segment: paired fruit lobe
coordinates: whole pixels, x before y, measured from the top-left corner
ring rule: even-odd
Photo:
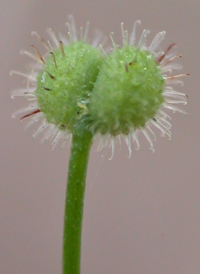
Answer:
[[[139,128],[143,128],[148,120],[153,119],[164,100],[163,96],[164,82],[165,82],[158,64],[150,52],[128,45],[125,46],[120,49],[116,47],[114,51],[104,60],[98,49],[95,48],[83,41],[69,43],[62,48],[52,52],[45,62],[42,70],[37,79],[38,85],[35,93],[38,101],[38,107],[43,113],[48,123],[54,124],[62,130],[72,132],[75,123],[78,118],[88,119],[88,125],[93,134],[97,133],[114,135],[123,134],[128,134],[132,131]]]
[[[98,75],[100,67],[103,61],[103,59],[98,49],[93,47],[87,43],[82,41],[77,42],[73,42],[57,50],[55,50],[46,58],[45,63],[41,72],[37,78],[37,89],[35,92],[38,102],[38,107],[43,113],[48,123],[55,124],[59,129],[71,132],[75,121],[85,112],[85,105],[93,89],[94,83]]]
[[[102,66],[97,79],[94,85],[94,89],[91,95],[88,107],[88,113],[90,114],[91,124],[90,128],[95,133],[116,135],[121,134],[128,134],[133,130],[139,128],[143,128],[148,120],[153,118],[163,102],[164,80],[160,69],[156,61],[150,52],[128,45],[127,45],[120,49],[116,48],[113,53],[110,54]]]

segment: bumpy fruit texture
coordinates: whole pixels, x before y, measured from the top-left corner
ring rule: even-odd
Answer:
[[[85,42],[82,41],[78,42],[74,42],[64,46],[64,55],[61,49],[55,50],[53,51],[54,57],[49,55],[44,65],[42,70],[37,79],[38,86],[35,93],[37,97],[39,109],[42,111],[48,123],[55,124],[59,129],[71,132],[74,124],[77,119],[82,116],[85,110],[85,104],[89,97],[92,90],[101,66],[103,59],[98,49],[95,48]]]
[[[157,63],[151,53],[132,46],[127,45],[120,49],[116,48],[112,54],[107,59],[104,63],[99,73],[97,80],[94,85],[94,89],[91,95],[89,104],[88,105],[88,113],[90,114],[91,124],[91,129],[94,133],[109,134],[114,136],[120,134],[128,134],[135,129],[144,127],[146,122],[150,119],[153,119],[164,100],[162,93],[164,90],[164,80],[160,69]]]

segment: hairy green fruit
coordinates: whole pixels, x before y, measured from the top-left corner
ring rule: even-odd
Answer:
[[[139,20],[134,23],[132,34],[123,28],[123,23],[121,23],[122,39],[122,48],[115,44],[112,32],[110,36],[114,50],[109,54],[101,47],[105,40],[100,33],[92,40],[87,37],[89,25],[87,22],[85,31],[81,28],[78,36],[73,18],[69,15],[68,32],[68,39],[61,35],[58,39],[52,29],[48,29],[52,40],[47,43],[35,32],[31,33],[38,38],[47,51],[44,58],[33,45],[36,55],[26,51],[21,52],[37,62],[29,75],[16,71],[11,72],[27,78],[27,87],[13,92],[12,98],[21,96],[31,102],[28,106],[17,111],[14,115],[24,113],[20,120],[29,119],[28,127],[39,120],[41,126],[33,133],[33,138],[43,133],[42,141],[47,140],[52,140],[52,150],[59,141],[63,140],[62,148],[68,137],[72,133],[77,124],[89,131],[93,135],[106,135],[106,142],[100,141],[99,150],[107,144],[110,136],[110,145],[112,149],[112,156],[114,151],[114,137],[119,135],[119,140],[123,136],[129,150],[129,156],[132,150],[132,141],[136,144],[136,148],[140,147],[138,135],[142,133],[147,140],[151,149],[153,150],[153,142],[156,138],[156,130],[160,131],[161,135],[171,137],[171,125],[168,111],[187,113],[178,106],[187,104],[187,96],[173,88],[173,84],[183,84],[179,78],[190,74],[173,74],[173,70],[178,70],[182,67],[172,61],[182,56],[175,53],[168,55],[169,51],[174,47],[175,43],[170,44],[166,50],[162,51],[160,45],[165,36],[166,32],[162,31],[156,34],[150,44],[146,43],[149,30],[143,30],[140,40],[136,40],[136,26],[141,23]],[[99,49],[106,55],[104,59]]]
[[[103,59],[98,49],[95,48],[85,42],[81,41],[79,42],[73,42],[60,49],[54,50],[45,62],[42,70],[37,79],[37,89],[35,92],[38,102],[38,107],[45,117],[47,122],[55,125],[62,130],[66,130],[70,133],[76,120],[85,110],[85,103],[88,99],[92,90],[101,66]]]
[[[157,63],[150,53],[144,50],[140,50],[134,46],[127,45],[120,49],[116,48],[114,52],[110,55],[104,63],[95,83],[93,92],[90,98],[90,103],[88,106],[92,122],[91,125],[91,129],[95,132],[103,134],[110,134],[114,136],[120,134],[128,134],[132,131],[139,128],[143,128],[148,120],[153,118],[163,102],[164,80],[160,69]]]

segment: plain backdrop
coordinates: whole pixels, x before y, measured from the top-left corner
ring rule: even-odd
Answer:
[[[183,72],[190,73],[192,77],[184,79],[185,85],[177,88],[189,96],[188,104],[185,108],[189,115],[172,114],[172,140],[158,136],[155,146],[156,152],[151,152],[145,139],[140,137],[141,149],[132,153],[132,157],[128,160],[128,150],[124,144],[122,150],[117,147],[112,161],[107,160],[111,152],[109,148],[96,152],[97,142],[92,148],[88,172],[84,214],[82,242],[82,274],[200,274],[200,179],[199,155],[200,149],[200,107],[199,73],[200,27],[199,20],[200,0],[170,0],[166,1],[150,0],[125,0],[121,1],[107,0],[96,1],[92,0],[65,1],[39,0],[1,1],[0,20],[0,62],[1,89],[0,94],[0,210],[0,274],[61,274],[63,216],[69,153],[69,145],[63,151],[58,148],[52,153],[50,143],[40,144],[40,138],[32,140],[33,129],[24,132],[26,121],[19,123],[19,117],[13,119],[11,114],[26,104],[24,100],[10,98],[11,90],[25,86],[24,78],[8,75],[11,70],[25,71],[30,60],[19,54],[20,50],[30,50],[31,43],[42,48],[35,36],[30,36],[33,30],[37,31],[48,40],[46,29],[51,26],[57,34],[61,31],[67,34],[65,23],[69,14],[73,14],[78,28],[90,21],[90,30],[89,35],[92,39],[94,29],[101,30],[111,43],[109,37],[111,30],[115,33],[114,38],[117,43],[121,43],[121,34],[120,23],[124,22],[125,29],[132,30],[133,23],[139,18],[142,22],[137,32],[139,37],[143,29],[150,29],[149,44],[156,33],[163,30],[167,30],[167,36],[162,45],[163,50],[171,43],[176,42],[178,46],[175,51],[184,57],[179,61],[183,66]]]

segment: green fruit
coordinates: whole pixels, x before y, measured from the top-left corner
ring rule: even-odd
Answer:
[[[156,113],[164,101],[163,94],[165,82],[163,78],[162,73],[157,63],[150,52],[135,47],[135,46],[126,45],[120,49],[115,48],[114,52],[109,55],[102,66],[97,79],[94,85],[94,89],[91,95],[88,107],[88,111],[90,115],[90,127],[93,133],[109,134],[114,136],[120,134],[129,134],[132,130],[143,128],[148,120],[153,119]]]
[[[60,49],[54,50],[45,61],[43,68],[37,78],[37,88],[35,92],[38,102],[38,107],[46,119],[47,123],[52,123],[62,130],[65,130],[71,132],[74,124],[85,111],[85,105],[91,93],[102,63],[103,59],[98,49],[93,47],[84,41],[77,42],[73,42],[63,47],[63,51]]]

